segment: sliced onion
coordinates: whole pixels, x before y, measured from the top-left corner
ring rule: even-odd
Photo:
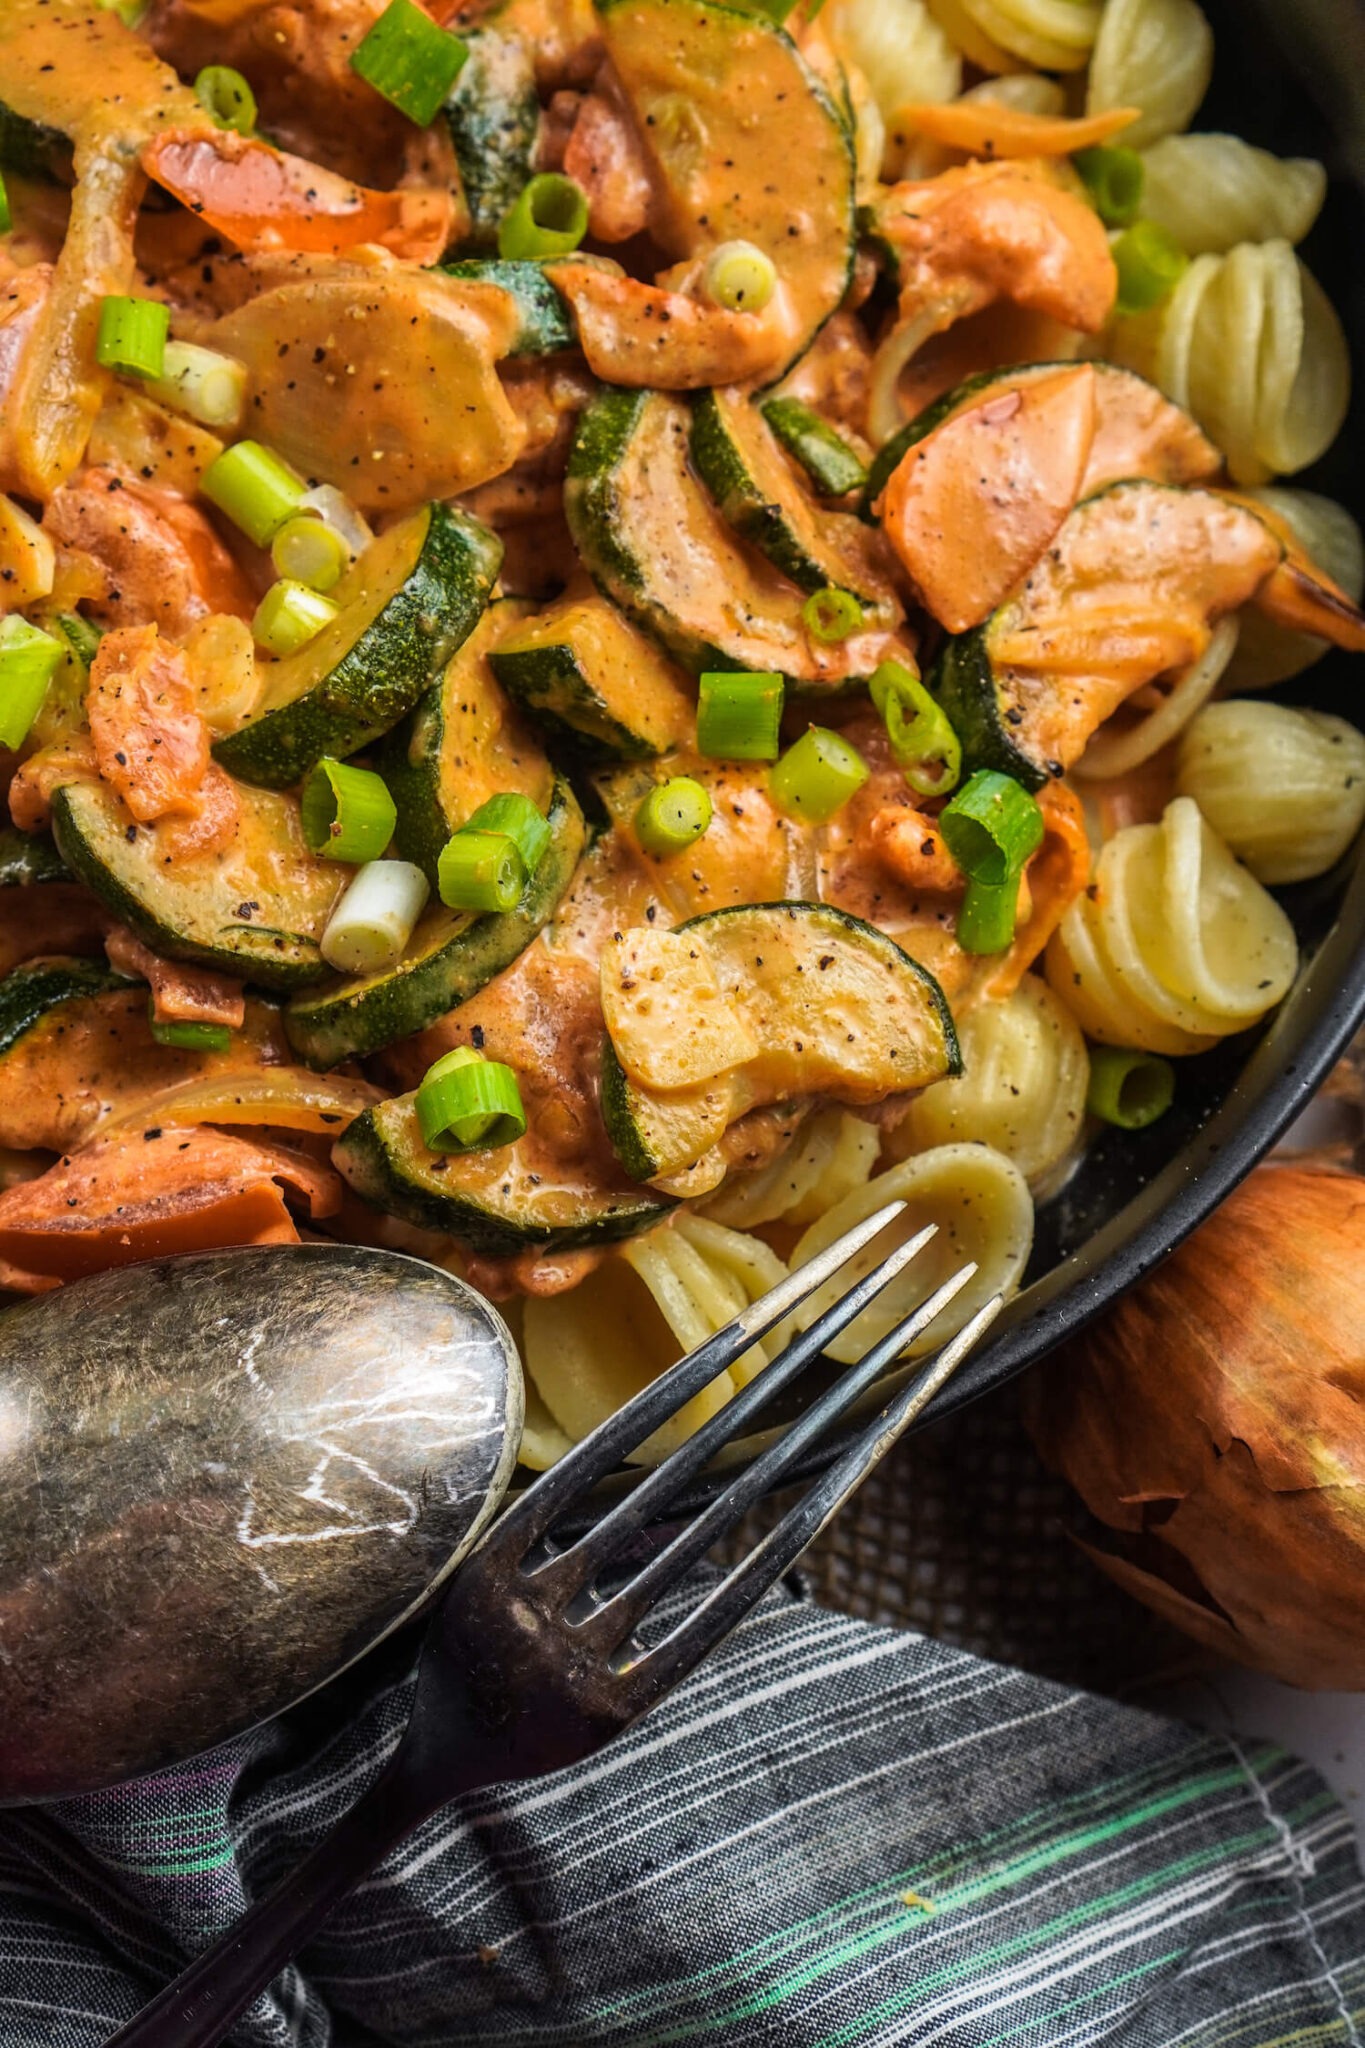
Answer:
[[[367,1082],[334,1074],[318,1074],[299,1066],[253,1066],[196,1077],[141,1101],[99,1127],[100,1137],[124,1128],[179,1124],[267,1125],[278,1128],[337,1136],[365,1109],[383,1098],[383,1091]]]

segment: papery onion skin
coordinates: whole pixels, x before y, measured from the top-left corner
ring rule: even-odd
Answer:
[[[1076,1487],[1092,1515],[1117,1534],[1084,1545],[1117,1583],[1219,1654],[1308,1689],[1365,1690],[1365,1177],[1285,1165],[1261,1167],[1196,1234],[1098,1324],[1033,1373],[1025,1388],[1025,1415],[1044,1461]]]

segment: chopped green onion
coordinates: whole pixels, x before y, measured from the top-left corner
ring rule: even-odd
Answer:
[[[957,735],[941,706],[931,695],[918,676],[899,662],[888,660],[880,664],[868,681],[871,697],[886,726],[891,751],[911,788],[923,796],[946,795],[956,788],[961,772],[961,746]]]
[[[51,682],[66,655],[61,641],[12,613],[0,621],[0,745],[13,749],[22,744],[39,712]]]
[[[748,0],[753,12],[764,15],[779,26],[783,25],[797,4],[797,0]],[[822,4],[822,0],[817,0],[817,12],[818,4]]]
[[[840,496],[863,488],[867,480],[867,468],[843,436],[803,401],[788,396],[769,400],[762,409],[765,420],[786,449],[801,464],[822,496]]]
[[[655,786],[636,809],[633,822],[636,839],[645,853],[664,859],[687,848],[706,832],[711,821],[713,807],[705,787],[691,777],[679,776]]]
[[[310,488],[301,499],[299,509],[304,512],[312,512],[342,540],[352,561],[359,557],[374,539],[374,534],[368,523],[350,500],[333,485],[323,484]]]
[[[253,440],[243,440],[224,450],[208,467],[200,482],[204,494],[259,547],[268,547],[284,521],[297,511],[305,488],[295,473],[267,448]]]
[[[713,303],[731,311],[761,312],[770,302],[777,283],[777,271],[771,256],[754,244],[744,240],[732,240],[719,245],[708,258],[703,275],[703,288]]]
[[[841,808],[868,779],[869,767],[855,748],[838,733],[819,726],[811,726],[776,763],[769,776],[772,793],[781,808],[814,822],[823,822]]]
[[[103,10],[114,13],[126,27],[133,29],[137,28],[147,10],[148,0],[97,0]]]
[[[465,41],[440,27],[412,0],[391,0],[350,58],[351,68],[417,126],[428,127],[444,103],[469,54]]]
[[[280,577],[318,592],[331,591],[349,565],[350,553],[342,537],[319,517],[303,513],[288,518],[276,534],[271,544],[272,561]]]
[[[438,889],[442,902],[451,908],[481,912],[507,912],[516,906],[526,884],[526,869],[515,842],[505,834],[465,830],[454,833],[438,858]]]
[[[1072,160],[1103,223],[1110,228],[1126,228],[1136,219],[1142,199],[1145,180],[1145,167],[1141,155],[1128,147],[1098,146],[1076,152]]]
[[[55,622],[65,638],[75,658],[88,670],[103,638],[103,631],[78,613],[59,614]]]
[[[281,579],[269,588],[257,608],[252,621],[253,635],[258,644],[277,657],[287,657],[304,645],[337,615],[338,608],[331,600],[300,582]]]
[[[401,960],[430,893],[423,870],[405,861],[379,859],[361,866],[334,910],[319,944],[324,960],[338,972],[350,975],[369,975],[387,971]]]
[[[494,1149],[514,1142],[526,1132],[527,1120],[514,1070],[467,1047],[459,1047],[434,1062],[416,1091],[416,1112],[424,1144],[433,1152],[456,1153]]]
[[[697,745],[700,753],[709,758],[775,761],[779,751],[779,736],[785,685],[779,672],[704,672],[700,678],[697,718]]]
[[[214,429],[234,429],[240,421],[245,402],[247,375],[246,366],[236,358],[196,344],[173,340],[166,343],[161,374],[149,382],[149,394],[173,410],[177,410]]]
[[[156,379],[162,375],[169,325],[169,308],[159,301],[106,294],[101,303],[95,350],[97,362],[104,367]]]
[[[218,1052],[229,1050],[233,1036],[231,1028],[225,1024],[186,1020],[157,1021],[153,1009],[154,999],[149,997],[148,1009],[151,1037],[158,1045],[191,1051]]]
[[[504,792],[486,800],[463,824],[461,831],[504,835],[512,840],[519,854],[527,876],[534,875],[550,843],[551,833],[546,817],[530,799],[518,792]]]
[[[0,174],[0,233],[8,233],[12,226],[12,215],[8,195],[3,176]]]
[[[1034,797],[1012,778],[993,770],[978,770],[939,815],[937,826],[957,866],[971,881],[997,886],[1016,879],[1043,839],[1044,817]]]
[[[504,259],[540,261],[569,254],[579,246],[587,230],[589,215],[588,199],[581,186],[561,173],[545,172],[531,178],[503,218],[498,229],[498,251]]]
[[[194,80],[194,90],[198,99],[219,126],[246,137],[254,132],[257,115],[257,104],[249,83],[240,72],[226,65],[214,64],[201,69]]]
[[[1160,1118],[1169,1108],[1174,1097],[1175,1071],[1167,1059],[1141,1050],[1103,1046],[1090,1047],[1090,1075],[1086,1103],[1090,1113],[1124,1130],[1140,1130]]]
[[[1016,871],[999,883],[969,879],[956,924],[956,939],[964,952],[977,955],[995,954],[1007,949],[1014,938],[1019,890],[1019,876]]]
[[[1118,275],[1116,310],[1122,314],[1140,313],[1160,305],[1169,297],[1189,263],[1188,256],[1170,233],[1153,221],[1142,219],[1127,229],[1113,244],[1112,252]]]
[[[863,617],[862,607],[851,593],[833,586],[828,586],[808,596],[802,608],[802,620],[811,637],[822,644],[833,645],[843,641],[861,625]]]
[[[357,864],[377,860],[387,848],[396,824],[396,808],[387,786],[377,773],[323,756],[308,774],[301,791],[301,821],[304,840],[312,852],[328,858]]]

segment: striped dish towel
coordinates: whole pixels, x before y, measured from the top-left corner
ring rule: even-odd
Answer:
[[[520,1788],[495,1789],[436,1817],[399,1850],[240,2026],[233,2040],[254,2048],[453,2048],[485,2042],[508,2048],[681,2048],[706,2041],[734,2048],[890,2048],[1052,2048],[1102,2042],[1109,2048],[1365,2048],[1365,1895],[1348,1820],[1312,1772],[1274,1749],[1237,1746],[912,1636],[853,1621],[784,1592],[772,1598],[673,1699],[587,1766]],[[0,2045],[9,2048],[92,2048],[301,1856],[379,1770],[404,1722],[411,1682],[392,1669],[180,1769],[58,1808],[0,1815]]]

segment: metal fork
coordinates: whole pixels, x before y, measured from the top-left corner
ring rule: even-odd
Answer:
[[[672,1367],[532,1484],[494,1524],[452,1580],[428,1623],[408,1728],[381,1776],[294,1871],[107,2043],[105,2048],[213,2048],[342,1900],[405,1836],[454,1798],[496,1782],[535,1777],[584,1760],[667,1695],[749,1612],[794,1562],[961,1363],[1002,1305],[998,1296],[986,1303],[920,1374],[899,1391],[755,1548],[658,1642],[648,1647],[635,1633],[695,1563],[928,1327],[977,1270],[968,1263],[882,1338],[688,1524],[671,1532],[624,1584],[600,1593],[595,1583],[642,1533],[657,1527],[679,1490],[899,1274],[936,1233],[921,1230],[855,1283],[587,1532],[558,1545],[553,1535],[595,1485],[715,1377],[834,1276],[904,1208],[896,1201],[868,1217]]]

